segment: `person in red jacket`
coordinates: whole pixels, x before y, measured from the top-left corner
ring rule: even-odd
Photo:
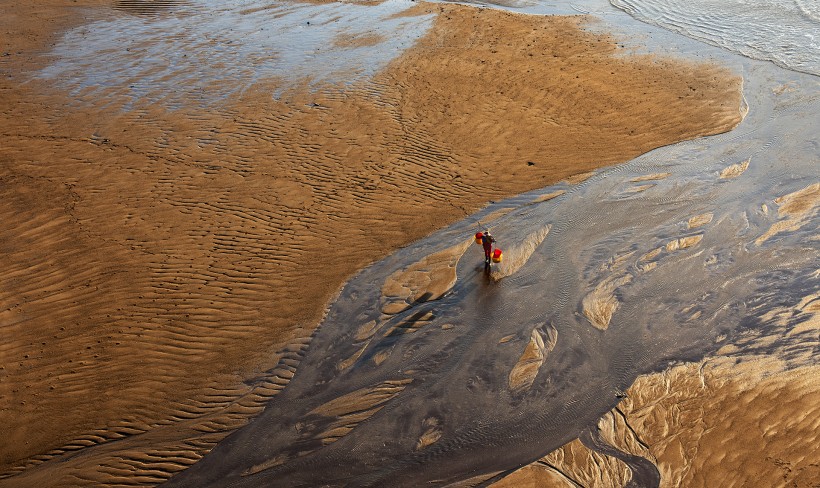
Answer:
[[[489,266],[491,262],[492,248],[495,241],[494,237],[491,234],[489,229],[485,229],[483,233],[481,238],[485,256],[485,265]]]

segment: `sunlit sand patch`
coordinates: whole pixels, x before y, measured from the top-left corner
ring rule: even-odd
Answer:
[[[382,313],[386,315],[394,315],[399,313],[408,309],[409,306],[405,300],[388,299],[388,300],[382,307]]]
[[[820,329],[820,293],[815,293],[804,298],[795,308],[795,314],[807,314],[809,318],[804,318],[787,333],[787,336],[793,336]]]
[[[640,58],[640,65],[631,64],[636,58],[619,58],[617,46],[608,38],[592,33],[585,43],[585,52],[566,57],[559,52],[571,31],[586,24],[583,18],[549,18],[569,21],[565,24],[545,25],[543,17],[496,13],[488,9],[465,9],[448,5],[434,5],[440,13],[430,37],[424,39],[402,59],[413,61],[404,65],[394,63],[389,74],[402,83],[422,80],[426,83],[422,98],[404,97],[405,105],[428,133],[446,137],[455,149],[463,148],[479,160],[515,162],[512,170],[506,168],[508,181],[529,179],[558,171],[568,184],[577,184],[593,175],[594,166],[569,172],[560,170],[568,141],[583,138],[584,147],[603,150],[599,160],[610,159],[624,142],[635,143],[640,138],[654,138],[666,130],[678,131],[687,126],[702,134],[702,118],[673,107],[693,103],[713,114],[719,112],[720,124],[728,129],[739,122],[740,78],[734,78],[728,85],[725,70],[716,66],[680,66],[681,71],[655,79],[655,69],[668,65],[655,58]],[[718,102],[700,105],[704,87],[698,87],[696,95],[678,76],[692,76],[692,67],[697,69],[712,90],[722,91]],[[554,67],[553,74],[538,84],[532,84],[533,76],[548,67]],[[661,105],[643,108],[650,94],[669,98]],[[596,81],[590,86],[584,78],[570,73],[569,66],[578,67]],[[506,51],[507,39],[519,39],[522,48]],[[669,112],[652,122],[660,106]],[[627,127],[632,115],[637,116],[635,127]],[[495,102],[487,103],[487,94],[496,94]],[[513,73],[507,67],[513,64],[521,70]],[[641,95],[633,100],[626,100],[633,94]],[[507,29],[507,20],[516,21]],[[526,161],[539,161],[528,167]],[[559,99],[563,109],[554,105]],[[557,157],[544,158],[548,152]],[[499,150],[510,152],[506,157]]]
[[[485,216],[481,220],[480,224],[486,225],[508,214],[515,209],[513,206],[508,208],[504,208],[496,210]]]
[[[114,8],[132,13],[144,15],[149,14],[156,14],[181,6],[190,4],[190,0],[116,0],[114,3]]]
[[[280,454],[271,459],[253,466],[242,473],[242,476],[250,476],[275,467],[283,464],[290,459],[286,454]]]
[[[784,371],[776,359],[768,358],[751,359],[739,363],[733,358],[724,360],[711,360],[704,364],[690,364],[676,367],[666,372],[639,378],[629,390],[621,408],[633,429],[638,433],[656,459],[665,486],[753,486],[811,486],[810,480],[816,480],[820,470],[809,453],[814,452],[817,439],[818,406],[820,402],[820,384],[817,380],[820,369],[815,365]],[[730,446],[755,445],[756,449],[725,449]]]
[[[371,338],[375,335],[383,323],[383,320],[372,320],[363,324],[362,324],[356,332],[356,336],[353,338],[354,342],[353,344],[360,347],[349,357],[340,362],[336,365],[336,369],[340,371],[346,370],[355,364],[367,349],[371,342]]]
[[[310,454],[321,446],[332,444],[351,432],[354,428],[380,411],[387,402],[403,391],[412,379],[385,381],[373,387],[361,389],[334,399],[312,410],[308,415],[316,415],[334,419],[329,422],[314,424],[301,424],[300,436],[302,440],[309,439],[315,440],[319,443],[313,448],[306,445],[306,449],[297,453],[295,457],[300,457]],[[271,459],[253,466],[243,472],[241,476],[249,476],[283,464],[293,458],[286,455],[278,455]]]
[[[358,390],[334,399],[312,410],[310,413],[330,417],[342,416],[363,410],[369,409],[382,404],[388,401],[405,389],[407,385],[411,383],[412,379],[387,380],[375,386]]]
[[[729,166],[722,170],[720,174],[720,179],[728,179],[738,177],[748,169],[751,159],[746,160]]]
[[[337,367],[338,370],[344,370],[350,367],[358,361],[358,360],[365,351],[370,343],[370,341],[367,341],[351,356],[338,364]]]
[[[339,48],[350,48],[374,46],[384,41],[384,35],[368,33],[357,34],[343,33],[336,37],[333,42],[333,46]]]
[[[647,184],[643,185],[640,185],[631,187],[624,191],[624,193],[629,194],[640,193],[645,191],[655,186],[654,184]]]
[[[692,247],[700,243],[704,237],[702,233],[674,239],[662,246],[651,250],[641,256],[638,261],[638,267],[643,272],[647,272],[656,268],[660,262],[656,261],[665,253],[670,253]],[[692,218],[687,222],[690,228],[701,226],[711,221],[713,214],[704,214]]]
[[[510,373],[508,379],[508,384],[511,391],[518,393],[531,387],[540,368],[544,362],[549,352],[554,348],[558,338],[557,330],[550,325],[545,332],[538,328],[534,328],[531,333],[530,340],[524,350],[518,361]]]
[[[490,275],[493,280],[497,281],[506,277],[510,276],[522,268],[528,261],[537,247],[541,244],[548,234],[552,225],[546,225],[526,237],[523,241],[505,249],[504,248],[503,261],[493,268]]]
[[[534,199],[532,203],[539,203],[551,200],[566,193],[566,190],[559,190],[542,195]]]
[[[579,440],[575,439],[544,457],[518,470],[490,486],[494,488],[535,488],[622,487],[627,485],[631,478],[631,473],[628,467],[618,459],[598,453],[584,446]]]
[[[607,330],[612,316],[619,306],[619,301],[615,294],[617,288],[631,282],[633,277],[629,274],[623,276],[608,278],[603,281],[591,292],[584,297],[581,304],[584,315],[594,327],[600,330]]]
[[[617,408],[602,418],[598,424],[602,437],[619,450],[651,460],[661,473],[661,486],[812,486],[820,474],[815,458],[807,454],[815,451],[820,403],[820,367],[812,365],[786,370],[776,358],[759,357],[738,362],[735,358],[719,358],[676,366],[664,372],[639,377],[629,389],[626,397]],[[495,484],[493,488],[573,486],[625,486],[629,479],[628,468],[611,458],[599,456],[575,440]],[[732,449],[725,446],[755,445],[757,449]]]
[[[379,324],[376,320],[372,320],[360,326],[357,332],[355,339],[358,341],[362,341],[368,339],[374,335],[377,328]]]
[[[327,445],[335,442],[349,433],[360,423],[375,414],[383,408],[383,405],[378,405],[361,411],[348,414],[342,416],[337,420],[333,422],[322,432],[313,437],[315,439],[320,440],[323,445]]]
[[[645,442],[640,438],[634,428],[630,425],[626,416],[622,411],[617,407],[599,419],[597,426],[602,438],[610,445],[621,451],[651,460],[655,465],[657,463]]]
[[[354,365],[365,351],[371,342],[371,339],[375,334],[383,322],[380,320],[371,320],[361,325],[357,331],[354,340],[354,345],[358,345],[360,347],[349,357],[340,362],[337,366],[337,370],[342,371],[347,369]]]
[[[634,182],[652,181],[661,180],[667,178],[671,173],[666,172],[662,173],[655,173],[634,178],[629,181]]]
[[[446,485],[450,488],[473,488],[480,485],[490,479],[501,473],[502,472],[493,472],[482,475],[476,476],[460,481]],[[441,481],[434,481],[430,483],[441,483]]]
[[[597,173],[593,171],[591,172],[582,173],[573,175],[565,179],[566,182],[572,185],[576,185],[581,183],[587,180]]]
[[[542,459],[521,468],[489,486],[493,488],[558,488],[571,487],[576,488],[583,485],[577,482],[567,474],[559,472],[559,468],[552,465],[546,459]]]
[[[382,288],[382,293],[384,300],[381,311],[386,314],[395,314],[404,310],[411,304],[418,301],[426,301],[438,299],[453,287],[457,279],[456,268],[458,261],[474,241],[471,239],[463,243],[432,254],[409,266],[394,273],[387,278]]]
[[[780,233],[794,231],[798,230],[813,219],[817,212],[818,206],[820,206],[820,183],[815,183],[805,188],[790,194],[779,197],[774,201],[779,205],[778,216],[781,220],[776,222],[762,235],[754,242],[759,246],[772,237]]]
[[[134,480],[132,470],[135,465],[142,466],[154,480],[163,479],[189,466],[202,457],[201,449],[208,450],[233,430],[242,426],[251,418],[259,414],[270,399],[281,391],[287,383],[287,371],[292,371],[308,342],[290,344],[282,353],[278,367],[256,379],[250,389],[228,389],[218,386],[222,380],[215,379],[206,400],[192,404],[174,404],[175,420],[163,420],[164,430],[143,422],[121,422],[96,431],[91,435],[85,435],[55,451],[74,452],[83,446],[91,450],[109,450],[112,446],[101,445],[107,439],[116,441],[117,461],[108,461],[101,467],[94,456],[75,456],[62,460],[59,468],[41,473],[36,472],[21,485],[28,486],[34,485],[77,486],[70,479],[78,473],[84,473],[83,478],[87,486],[101,486],[116,484],[118,480]],[[284,461],[284,457],[277,457],[267,463],[272,466]],[[43,473],[46,477],[39,483],[35,482]]]
[[[679,250],[685,249],[697,245],[703,238],[703,234],[697,234],[691,236],[675,239],[667,243],[666,248],[667,252],[673,252]]]
[[[505,336],[500,339],[499,338],[498,344],[503,344],[508,342],[515,338],[516,336],[515,334],[512,334]]]
[[[626,263],[635,255],[635,251],[628,251],[617,255],[602,263],[598,270],[601,272],[612,272],[623,268]]]
[[[702,310],[697,309],[698,305],[696,304],[691,304],[683,309],[681,312],[683,314],[688,314],[687,321],[695,320],[699,318],[702,314]]]
[[[389,358],[392,348],[391,348],[384,350],[380,351],[373,356],[373,361],[376,366],[380,365],[386,360]]]
[[[423,421],[424,432],[419,439],[416,446],[416,450],[420,450],[438,441],[442,435],[442,432],[439,419],[432,417],[428,417]]]
[[[640,259],[640,261],[651,261],[655,259],[664,251],[665,247],[660,247],[652,250],[643,255]]]
[[[796,308],[801,311],[815,313],[820,313],[820,292],[814,294],[804,297],[798,304]]]
[[[713,218],[713,213],[709,212],[710,213],[706,213],[691,217],[687,223],[689,229],[700,227],[707,224],[711,222]]]

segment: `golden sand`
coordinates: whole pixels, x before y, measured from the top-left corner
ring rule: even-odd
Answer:
[[[533,329],[530,340],[516,364],[509,374],[508,383],[510,390],[516,393],[529,389],[534,381],[540,368],[543,364],[549,354],[555,346],[558,337],[557,330],[550,326],[545,333],[537,329]]]
[[[772,225],[768,230],[755,241],[758,246],[767,240],[780,233],[797,230],[809,222],[811,218],[815,215],[820,207],[820,183],[815,183],[807,187],[796,192],[776,198],[774,203],[779,206],[778,213],[779,220]]]
[[[771,327],[768,337],[751,338],[758,344],[771,344],[773,339],[783,335],[801,335],[801,352],[790,345],[783,351],[774,350],[770,356],[731,356],[738,353],[738,346],[727,345],[718,350],[718,356],[701,362],[676,365],[663,372],[639,377],[628,390],[618,407],[600,419],[597,426],[603,438],[618,450],[645,458],[657,466],[661,476],[661,487],[696,486],[791,486],[800,488],[816,486],[820,470],[812,453],[817,442],[820,387],[816,379],[819,372],[813,352],[820,343],[820,293],[810,293],[792,306],[775,307],[762,317]],[[492,485],[497,488],[512,487],[625,486],[631,475],[623,463],[589,449],[576,440]]]
[[[0,355],[0,395],[4,400],[0,423],[8,426],[0,452],[0,472],[12,472],[64,454],[120,439],[115,443],[36,474],[25,482],[95,485],[122,482],[141,474],[156,483],[195,461],[216,442],[256,413],[291,377],[304,343],[344,280],[361,267],[480,208],[485,202],[540,187],[678,141],[728,130],[740,120],[739,79],[720,68],[648,57],[622,57],[613,38],[584,30],[584,18],[534,17],[455,5],[421,5],[417,11],[437,13],[433,30],[373,80],[352,86],[289,90],[277,101],[269,95],[279,82],[268,79],[211,109],[192,104],[172,110],[156,104],[123,109],[107,100],[75,102],[67,93],[29,75],[49,61],[43,56],[65,28],[82,24],[89,9],[110,8],[112,2],[51,0],[44,2],[4,2],[0,27],[5,77],[0,78],[0,203],[3,285],[0,307],[4,339]],[[282,356],[284,368],[262,385],[250,386],[242,381],[273,367]],[[376,43],[377,38],[339,39],[340,43]],[[276,354],[287,343],[290,353]]]
[[[703,364],[682,365],[663,373],[640,378],[629,390],[620,408],[604,417],[599,425],[610,443],[620,450],[644,457],[656,464],[661,474],[661,487],[698,486],[783,486],[814,487],[820,470],[810,455],[817,441],[817,407],[820,403],[820,390],[816,381],[817,367],[806,367],[785,371],[765,358],[738,364],[728,360],[709,361],[705,369]],[[492,485],[496,488],[517,487],[542,488],[578,486],[625,486],[630,477],[629,470],[620,462],[587,449],[576,440],[537,462]]]

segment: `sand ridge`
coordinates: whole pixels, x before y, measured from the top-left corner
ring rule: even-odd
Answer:
[[[806,367],[773,374],[765,373],[779,370],[780,366],[763,357],[748,363],[740,363],[719,359],[700,364],[681,365],[662,373],[639,378],[620,407],[601,420],[599,427],[612,445],[623,451],[650,459],[659,468],[663,487],[723,484],[741,485],[753,479],[762,486],[812,486],[819,469],[805,453],[810,451],[815,438],[813,413],[817,399],[817,384],[807,378],[816,375],[816,367]],[[629,479],[628,470],[609,459],[597,459],[591,467],[589,459],[600,455],[574,441],[535,464],[494,485],[498,487],[511,486],[547,487],[558,486],[625,486]],[[738,448],[748,443],[760,447],[752,452]]]
[[[640,376],[622,395],[620,404],[599,420],[595,428],[609,446],[627,455],[639,457],[659,470],[661,487],[692,486],[711,486],[715,484],[810,487],[816,483],[818,467],[812,446],[816,441],[817,369],[815,354],[820,324],[820,295],[815,290],[776,306],[778,292],[770,291],[755,300],[747,312],[756,324],[718,349],[714,355],[699,362],[676,363],[661,372]],[[566,486],[628,486],[631,475],[624,465],[611,456],[603,456],[593,447],[576,440],[492,485],[497,487],[516,486],[541,487]],[[779,199],[785,205],[811,194],[810,186]],[[801,275],[815,283],[820,272],[802,269]],[[803,209],[812,207],[810,198],[795,206]],[[726,341],[727,337],[719,336],[718,342]]]
[[[98,485],[136,479],[153,484],[186,467],[251,416],[289,380],[323,308],[347,277],[368,263],[494,200],[629,158],[651,148],[728,129],[740,120],[738,79],[713,66],[695,66],[650,58],[618,58],[613,39],[583,31],[583,19],[534,18],[455,5],[423,5],[418,9],[438,15],[433,31],[371,82],[319,90],[289,89],[278,101],[269,96],[279,81],[263,80],[216,108],[121,105],[118,98],[72,97],[48,83],[28,78],[60,30],[82,22],[73,3],[54,0],[46,4],[8,6],[3,50],[15,53],[3,60],[0,127],[3,266],[6,278],[0,315],[11,339],[0,352],[3,397],[13,399],[0,414],[2,423],[16,426],[0,453],[0,471],[10,475],[53,459],[71,460],[52,472],[47,463],[28,473],[45,483]],[[106,15],[107,2],[83,2],[96,15]],[[20,477],[0,482],[13,487]]]
[[[476,159],[476,164],[504,166],[494,177],[506,183],[525,177],[545,178],[543,171],[554,172],[565,164],[564,157],[573,157],[566,147],[582,147],[588,156],[583,173],[599,165],[635,157],[622,151],[637,146],[642,153],[655,143],[648,141],[668,132],[687,131],[691,138],[706,134],[700,126],[702,115],[713,114],[726,129],[739,122],[740,91],[737,78],[728,85],[725,71],[717,66],[678,64],[651,56],[616,58],[617,45],[612,38],[585,31],[583,17],[523,17],[491,10],[438,6],[437,24],[448,27],[436,29],[401,59],[413,67],[412,71],[392,67],[387,72],[400,86],[412,83],[424,87],[424,91],[406,94],[402,99],[407,114],[422,128],[458,145],[453,148]],[[454,25],[475,26],[468,35]],[[694,73],[700,87],[685,81]],[[661,116],[656,101],[669,111]],[[707,102],[719,90],[725,94]],[[562,179],[572,174],[566,173],[554,177]]]

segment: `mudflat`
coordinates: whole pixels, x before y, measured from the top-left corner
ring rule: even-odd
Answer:
[[[496,200],[627,160],[655,147],[728,130],[740,121],[740,78],[718,66],[630,53],[583,17],[535,17],[458,5],[410,4],[402,16],[433,16],[432,27],[411,47],[370,78],[349,83],[315,85],[272,77],[257,79],[230,96],[185,100],[172,104],[123,96],[129,85],[77,90],[70,79],[45,79],[37,74],[55,60],[51,50],[63,33],[107,16],[146,15],[126,2],[53,0],[32,4],[4,1],[0,55],[0,205],[3,284],[0,317],[4,340],[0,350],[0,422],[11,427],[0,450],[0,485],[21,486],[20,472],[45,485],[98,485],[130,482],[158,483],[195,462],[221,439],[264,408],[265,399],[276,393],[294,373],[283,370],[281,384],[259,392],[254,402],[236,404],[252,390],[247,380],[274,367],[290,351],[304,347],[330,300],[348,278],[364,266]],[[384,42],[377,36],[360,38],[341,31],[334,49]],[[169,2],[161,10],[141,6],[152,15],[169,17],[182,2]],[[191,42],[190,49],[207,56],[210,46]],[[70,464],[47,463],[81,452]]]

